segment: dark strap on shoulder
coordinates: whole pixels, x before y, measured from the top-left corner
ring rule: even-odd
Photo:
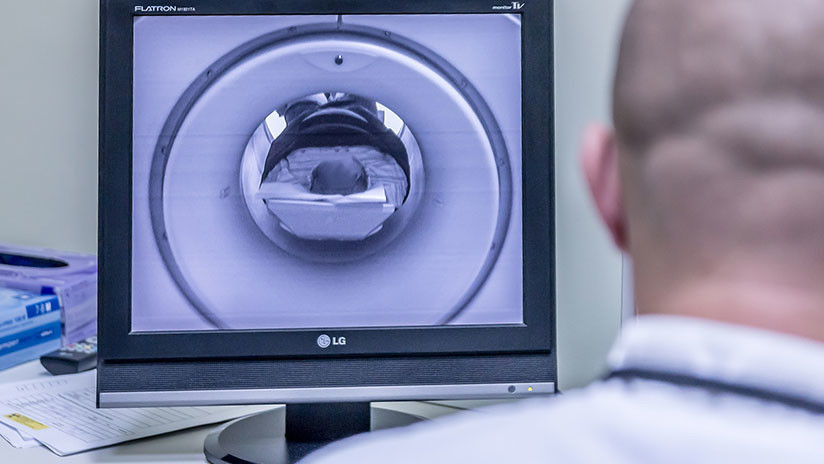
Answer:
[[[727,393],[779,404],[789,407],[804,410],[814,414],[824,414],[824,403],[818,402],[804,398],[749,386],[735,384],[682,374],[639,369],[624,369],[612,371],[605,377],[604,382],[615,379],[624,380],[649,380],[684,387],[703,389],[712,392]]]

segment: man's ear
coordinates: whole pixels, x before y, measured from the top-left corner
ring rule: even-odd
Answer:
[[[619,159],[616,139],[614,133],[608,128],[598,125],[592,125],[586,129],[582,142],[581,153],[581,163],[597,208],[602,219],[609,230],[616,245],[623,251],[627,251],[627,224],[622,197],[619,170]]]

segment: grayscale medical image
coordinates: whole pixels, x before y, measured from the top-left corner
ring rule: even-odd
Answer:
[[[132,329],[137,332],[523,324],[521,26],[518,14],[457,15],[138,16],[134,25],[132,228]]]

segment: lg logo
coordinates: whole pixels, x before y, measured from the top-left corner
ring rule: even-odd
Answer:
[[[342,346],[346,345],[346,337],[331,337],[325,334],[321,334],[317,339],[317,345],[321,348],[327,348],[332,345],[338,346]]]

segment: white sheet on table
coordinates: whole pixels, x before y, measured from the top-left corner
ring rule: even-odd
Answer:
[[[83,373],[0,385],[0,422],[38,441],[57,454],[62,456],[128,441],[202,425],[220,422],[271,408],[271,406],[233,406],[111,409],[97,409],[95,405],[95,370]],[[45,426],[33,428],[7,417],[12,414],[21,415]]]

